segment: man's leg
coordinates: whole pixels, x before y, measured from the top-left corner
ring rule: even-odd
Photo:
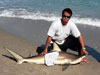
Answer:
[[[68,41],[70,38],[70,44],[69,49],[74,50],[72,51],[77,51],[80,56],[81,52],[81,45],[78,39],[79,38],[76,38],[70,35],[68,38]]]
[[[58,46],[60,47],[62,51],[67,51],[68,48],[74,51],[77,51],[79,54],[80,56],[81,49],[81,45],[78,39],[79,38],[76,38],[71,35],[66,39],[66,40],[64,44]]]

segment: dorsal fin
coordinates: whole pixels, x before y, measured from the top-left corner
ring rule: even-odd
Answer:
[[[61,50],[55,42],[53,44],[53,50],[51,51],[60,52]]]

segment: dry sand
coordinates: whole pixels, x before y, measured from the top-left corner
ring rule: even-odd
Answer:
[[[100,73],[100,61],[99,63],[100,57],[100,38],[100,28],[89,26],[83,26],[78,25],[78,26],[80,30],[83,35],[87,50],[88,50],[89,54],[90,55],[86,58],[91,62],[89,64],[85,63],[83,63],[76,65],[71,65],[63,71],[63,68],[67,66],[68,65],[63,66],[59,65],[55,65],[50,67],[48,67],[44,65],[40,65],[24,63],[20,65],[16,64],[16,62],[8,58],[9,57],[13,57],[3,48],[5,47],[9,48],[16,52],[24,57],[28,57],[30,55],[37,55],[36,51],[37,47],[43,43],[45,43],[46,37],[46,33],[49,27],[50,23],[51,22],[41,21],[41,20],[39,21],[27,20],[15,18],[0,18],[0,59],[1,57],[0,64],[0,75],[59,75],[94,75],[99,75]]]

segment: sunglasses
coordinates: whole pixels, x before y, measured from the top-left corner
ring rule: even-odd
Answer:
[[[64,16],[62,17],[70,18],[71,16],[62,15]]]

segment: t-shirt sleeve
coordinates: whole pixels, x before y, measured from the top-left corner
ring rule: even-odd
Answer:
[[[75,24],[73,23],[72,22],[71,29],[72,35],[77,38],[81,35],[80,31],[79,30]]]
[[[50,27],[48,31],[47,35],[53,37],[55,34],[56,30],[55,26],[55,22],[53,22]]]

